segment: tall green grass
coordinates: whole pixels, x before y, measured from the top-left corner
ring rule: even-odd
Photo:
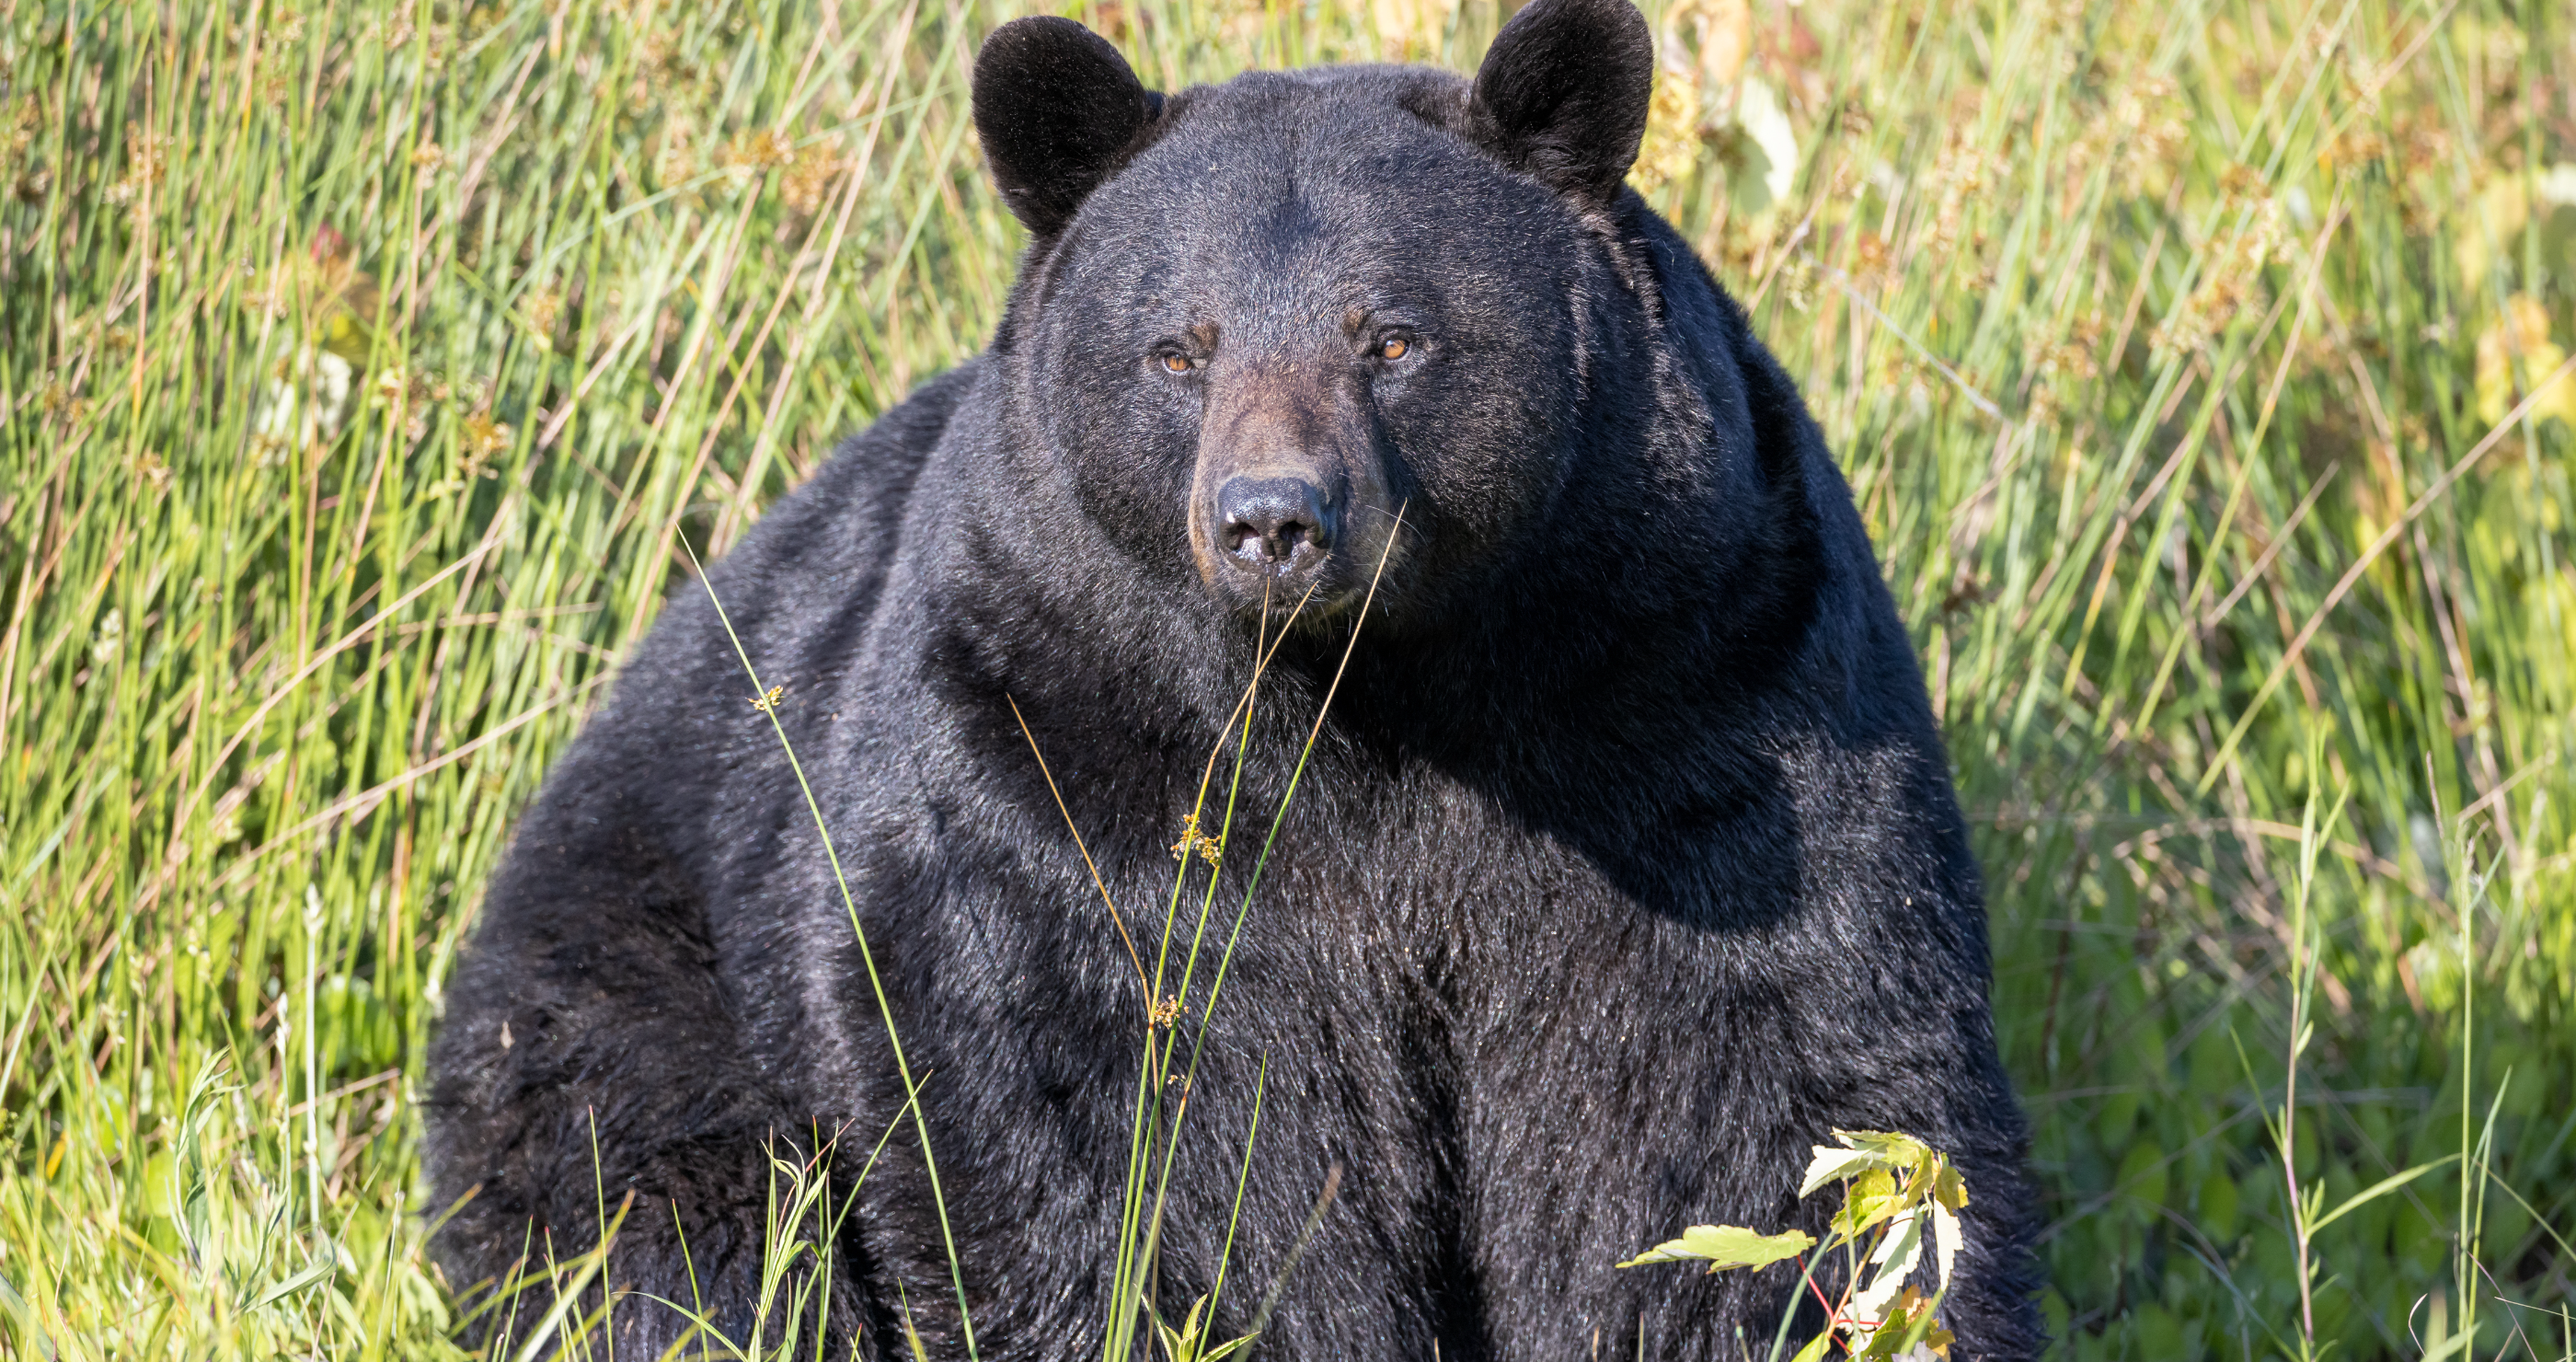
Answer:
[[[1668,65],[1640,183],[1706,255],[1798,376],[1846,465],[1924,659],[1991,885],[1998,1024],[2037,1130],[2052,1321],[2070,1357],[2296,1355],[2310,1333],[2352,1357],[2567,1356],[2576,1234],[2576,582],[2569,469],[2576,387],[2555,387],[2576,308],[2576,21],[2539,0],[1753,4],[1659,7]],[[449,1356],[455,1295],[425,1262],[415,1100],[439,986],[512,815],[658,605],[852,429],[982,343],[1021,238],[979,175],[963,73],[999,8],[910,0],[90,5],[0,0],[0,1322],[13,1357]],[[1205,6],[1145,0],[1075,7],[1164,88],[1252,67],[1394,56],[1470,68],[1501,17],[1486,0]],[[2321,1216],[2392,1175],[2450,1158],[2335,1220]]]

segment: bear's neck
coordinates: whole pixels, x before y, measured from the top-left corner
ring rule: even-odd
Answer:
[[[962,555],[939,579],[930,618],[947,621],[924,661],[979,689],[1006,691],[1022,709],[1135,748],[1204,752],[1230,724],[1268,646],[1252,739],[1275,761],[1293,762],[1324,711],[1324,745],[1350,758],[1559,771],[1606,760],[1647,778],[1658,763],[1698,764],[1707,735],[1738,730],[1720,718],[1752,708],[1801,707],[1821,690],[1810,630],[1823,563],[1813,528],[1766,497],[1760,514],[1711,492],[1705,505],[1670,504],[1652,515],[1599,516],[1581,548],[1555,547],[1424,610],[1384,598],[1266,641],[1251,623],[1225,613],[1196,580],[1170,581],[1109,555],[1081,574],[1001,572],[1018,541],[961,525],[986,551]]]

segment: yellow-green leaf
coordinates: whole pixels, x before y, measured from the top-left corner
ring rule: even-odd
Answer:
[[[1800,1197],[1804,1198],[1828,1183],[1855,1176],[1870,1169],[1884,1166],[1874,1155],[1855,1149],[1840,1149],[1819,1145],[1811,1147],[1813,1156],[1801,1184]]]
[[[1616,1264],[1621,1268],[1672,1261],[1708,1261],[1712,1272],[1728,1268],[1749,1267],[1758,1268],[1799,1255],[1814,1245],[1815,1240],[1804,1232],[1793,1230],[1767,1236],[1740,1226],[1699,1225],[1688,1228],[1680,1238],[1666,1241],[1632,1259]]]
[[[1893,1172],[1885,1168],[1873,1168],[1862,1174],[1849,1185],[1844,1208],[1835,1215],[1832,1225],[1836,1233],[1847,1238],[1854,1238],[1894,1214],[1904,1206]]]
[[[1833,1134],[1857,1150],[1874,1156],[1891,1168],[1913,1169],[1934,1157],[1932,1151],[1923,1141],[1904,1133],[1867,1131],[1847,1131],[1836,1129]]]

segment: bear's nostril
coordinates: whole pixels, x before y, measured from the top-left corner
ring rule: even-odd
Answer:
[[[1219,547],[1230,557],[1256,568],[1288,566],[1318,559],[1331,548],[1331,517],[1321,490],[1305,479],[1238,477],[1225,481],[1218,495]]]

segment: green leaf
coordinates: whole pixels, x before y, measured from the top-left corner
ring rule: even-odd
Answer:
[[[326,1258],[315,1262],[272,1286],[246,1306],[243,1313],[255,1313],[274,1303],[308,1289],[332,1276],[338,1267],[335,1260]]]
[[[1887,1319],[1868,1334],[1865,1342],[1851,1353],[1852,1362],[1887,1362],[1912,1355],[1919,1344],[1935,1355],[1946,1357],[1952,1335],[1938,1323],[1935,1314],[1940,1296],[1925,1297],[1909,1286],[1892,1308]]]
[[[1216,1362],[1250,1346],[1259,1334],[1248,1334],[1211,1347],[1205,1340],[1205,1331],[1213,1322],[1212,1316],[1206,1316],[1211,1297],[1203,1295],[1191,1306],[1180,1329],[1176,1330],[1162,1320],[1140,1293],[1140,1300],[1147,1308],[1167,1362]]]
[[[2394,1191],[2415,1179],[2457,1159],[2455,1154],[2422,1164],[2386,1178],[2357,1194],[2333,1210],[2309,1221],[2307,1231],[2310,1236],[2342,1216],[2379,1197]]]
[[[1857,1149],[1837,1149],[1819,1145],[1811,1147],[1813,1155],[1800,1188],[1800,1197],[1804,1198],[1828,1183],[1856,1176],[1872,1169],[1886,1167],[1885,1162],[1874,1155]]]
[[[1930,1161],[1934,1156],[1933,1151],[1922,1141],[1904,1133],[1888,1132],[1835,1130],[1834,1135],[1855,1149],[1876,1156],[1886,1166],[1899,1169],[1913,1169]]]
[[[1801,1231],[1793,1230],[1766,1236],[1744,1227],[1701,1225],[1688,1228],[1680,1238],[1664,1242],[1632,1259],[1616,1264],[1621,1268],[1672,1261],[1703,1260],[1710,1262],[1709,1272],[1744,1267],[1758,1268],[1793,1257],[1812,1247],[1815,1239]]]
[[[1900,1341],[1907,1328],[1901,1319],[1888,1321],[1870,1333],[1857,1349],[1849,1353],[1850,1362],[1891,1362],[1898,1354]]]
[[[1870,1260],[1875,1266],[1869,1286],[1853,1295],[1849,1311],[1853,1316],[1870,1321],[1882,1320],[1891,1302],[1896,1299],[1906,1277],[1918,1264],[1922,1247],[1924,1214],[1909,1208],[1896,1216]]]
[[[1846,1147],[1838,1149],[1822,1145],[1811,1146],[1812,1158],[1801,1184],[1800,1197],[1806,1197],[1828,1182],[1858,1176],[1874,1169],[1911,1175],[1936,1164],[1940,1158],[1921,1140],[1901,1133],[1835,1130],[1831,1133]]]
[[[1220,1345],[1202,1355],[1198,1362],[1216,1362],[1236,1352],[1250,1347],[1258,1337],[1258,1333],[1243,1335]]]
[[[1833,1331],[1828,1329],[1820,1333],[1794,1355],[1792,1362],[1821,1362],[1825,1358],[1833,1340]]]
[[[1848,1188],[1845,1207],[1835,1215],[1831,1223],[1835,1232],[1844,1239],[1856,1238],[1873,1226],[1891,1217],[1905,1205],[1893,1172],[1885,1168],[1872,1168],[1853,1181]]]

